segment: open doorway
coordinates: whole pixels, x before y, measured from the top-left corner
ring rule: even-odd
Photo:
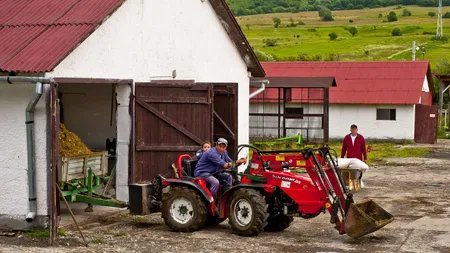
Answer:
[[[62,188],[65,198],[70,202],[84,203],[86,212],[93,212],[93,205],[105,205],[114,206],[115,200],[100,198],[109,192],[114,197],[115,175],[114,170],[116,163],[117,117],[116,112],[117,107],[116,96],[116,84],[110,83],[95,84],[87,83],[61,83],[58,87],[60,131],[59,139],[60,143],[60,163],[58,171],[58,184]]]

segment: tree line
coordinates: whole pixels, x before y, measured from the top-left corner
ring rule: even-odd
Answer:
[[[261,14],[270,13],[297,12],[306,11],[317,11],[325,7],[331,10],[345,10],[382,7],[398,5],[418,5],[424,7],[437,7],[438,3],[438,0],[227,0],[234,14],[238,16]],[[450,6],[450,0],[443,0],[443,6]]]

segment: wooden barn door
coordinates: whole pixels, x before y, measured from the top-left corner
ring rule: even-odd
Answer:
[[[438,111],[436,106],[416,105],[415,108],[415,126],[414,141],[417,143],[427,143],[432,144],[436,143],[437,137],[437,123]]]
[[[180,83],[136,83],[135,88],[135,116],[134,123],[135,131],[134,178],[133,182],[137,183],[139,182],[150,181],[159,174],[163,175],[170,171],[170,164],[175,163],[179,155],[184,153],[193,154],[198,150],[203,142],[211,139],[212,133],[212,123],[211,119],[212,111],[212,86],[208,84]]]
[[[215,83],[214,86],[214,94],[213,127],[213,140],[215,141],[219,138],[226,138],[228,141],[228,147],[227,149],[229,154],[232,159],[236,159],[237,146],[238,124],[238,107],[237,84],[219,84]]]

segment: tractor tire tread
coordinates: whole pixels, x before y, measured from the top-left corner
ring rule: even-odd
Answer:
[[[268,219],[268,223],[266,227],[265,226],[265,231],[272,232],[277,232],[282,231],[289,227],[292,222],[293,222],[294,218],[291,216],[287,216],[283,214],[271,214]]]
[[[264,228],[267,224],[267,220],[269,216],[267,212],[268,208],[268,204],[266,202],[265,197],[258,191],[254,189],[243,188],[238,190],[233,194],[232,201],[230,207],[230,214],[229,223],[232,229],[232,232],[240,236],[245,236],[249,237],[258,235],[264,231]],[[255,214],[255,218],[252,222],[251,226],[244,230],[239,229],[234,222],[234,213],[232,209],[233,204],[233,200],[239,195],[244,196],[248,198],[251,204],[253,204]]]

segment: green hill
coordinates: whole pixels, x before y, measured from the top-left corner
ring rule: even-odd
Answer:
[[[416,41],[418,46],[425,48],[425,55],[420,49],[416,55],[416,59],[430,60],[432,66],[442,59],[450,60],[450,46],[446,37],[442,40],[435,40],[436,28],[436,17],[429,17],[428,12],[437,12],[437,8],[412,6],[403,7],[389,7],[359,10],[333,11],[334,21],[328,22],[321,21],[317,11],[290,13],[265,14],[236,17],[248,40],[257,53],[260,60],[266,61],[331,60],[348,61],[371,60],[410,60],[412,42]],[[386,17],[392,10],[397,13],[398,21],[392,22],[387,22]],[[450,35],[450,19],[444,19],[444,35]],[[402,36],[392,36],[393,28],[399,28]],[[411,16],[402,16],[405,7],[411,12]],[[279,18],[281,22],[277,28],[274,27],[274,18]],[[349,31],[351,27],[355,27],[357,32],[354,36]],[[329,35],[333,33],[337,35],[337,39],[331,40]],[[450,7],[443,7],[443,13],[450,12]]]
[[[400,5],[416,5],[424,7],[433,7],[437,6],[438,2],[437,0],[227,0],[231,8],[236,16],[253,15],[257,14],[278,13],[290,12],[292,13],[304,11],[313,11],[318,10],[323,7],[327,7],[331,10],[348,10],[368,8],[375,8]],[[450,6],[450,0],[443,0],[443,6]]]

